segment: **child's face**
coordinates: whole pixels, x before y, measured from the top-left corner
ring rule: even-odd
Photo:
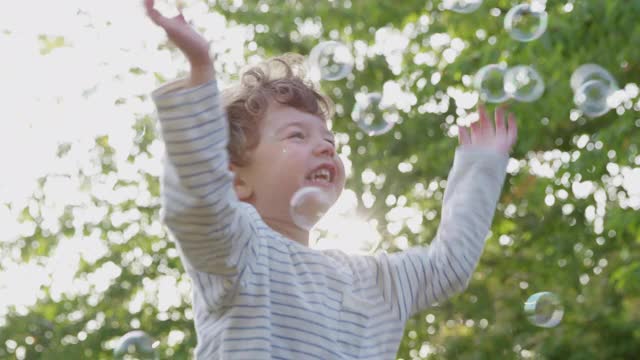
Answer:
[[[250,165],[232,168],[236,174],[236,191],[241,200],[252,203],[265,220],[290,222],[289,206],[293,194],[302,187],[313,186],[322,188],[334,202],[343,190],[345,183],[345,171],[342,161],[336,154],[333,133],[329,131],[325,120],[319,117],[288,106],[272,102],[260,125],[260,141],[257,147],[250,152]]]

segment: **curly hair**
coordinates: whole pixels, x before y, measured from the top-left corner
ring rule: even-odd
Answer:
[[[304,67],[304,56],[288,53],[265,61],[249,68],[241,74],[240,83],[223,91],[223,101],[229,122],[230,136],[227,147],[231,163],[240,166],[244,166],[250,163],[249,151],[253,149],[260,143],[260,123],[268,109],[269,105],[274,101],[284,105],[293,107],[301,111],[316,115],[326,120],[330,119],[334,112],[334,105],[330,98],[320,93],[311,81],[307,80]]]

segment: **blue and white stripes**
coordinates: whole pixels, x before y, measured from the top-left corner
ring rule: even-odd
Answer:
[[[418,247],[399,253],[370,256],[351,256],[335,250],[320,251],[307,248],[278,234],[267,226],[253,207],[238,200],[232,186],[233,175],[228,168],[228,127],[216,83],[212,82],[193,88],[181,89],[182,82],[174,82],[155,91],[152,96],[156,104],[166,151],[165,169],[162,181],[163,217],[178,245],[184,264],[194,283],[193,303],[198,341],[196,356],[201,359],[394,359],[403,331],[405,321],[415,313],[447,298],[466,287],[480,255],[491,223],[505,174],[507,156],[484,149],[458,148],[444,198],[442,221],[436,237],[429,247]]]

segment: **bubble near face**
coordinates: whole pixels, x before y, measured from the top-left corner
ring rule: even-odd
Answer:
[[[506,70],[504,77],[504,89],[507,94],[517,100],[523,102],[532,102],[540,98],[544,92],[545,88],[544,81],[538,72],[530,66],[518,65]]]
[[[385,99],[381,93],[375,92],[366,94],[360,93],[356,95],[356,102],[353,110],[351,114],[353,120],[358,125],[361,130],[370,136],[375,136],[384,134],[391,130],[395,124],[399,122],[399,113],[397,109],[394,105],[386,103]]]
[[[531,323],[537,326],[548,328],[557,326],[561,321],[564,314],[564,310],[558,297],[554,294],[550,292],[540,292],[530,296],[526,301],[524,305],[524,311]]]
[[[516,5],[507,12],[504,21],[504,27],[513,39],[523,42],[529,42],[537,39],[545,33],[548,22],[548,16],[543,6],[534,3],[533,5],[525,4]]]
[[[292,197],[290,203],[290,215],[295,225],[304,230],[309,231],[320,220],[333,204],[335,200],[335,196],[328,192],[318,187],[309,186],[299,189]]]
[[[500,103],[506,101],[509,97],[504,88],[504,78],[506,70],[506,67],[498,64],[490,64],[481,68],[476,74],[474,78],[474,86],[479,93],[481,100],[490,103]]]
[[[139,330],[135,330],[127,333],[121,337],[114,349],[114,359],[126,359],[155,360],[159,358],[157,352],[158,342],[153,340],[150,336],[143,331]]]
[[[310,53],[308,59],[311,79],[315,81],[324,80],[333,81],[342,79],[352,72],[354,60],[352,55],[348,47],[342,43],[335,41],[327,41],[320,43],[313,48]]]
[[[442,4],[443,4],[444,9],[460,13],[470,13],[478,9],[482,5],[483,1],[481,0],[444,0]]]

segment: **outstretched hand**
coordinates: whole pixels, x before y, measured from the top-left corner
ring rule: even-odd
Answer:
[[[497,150],[498,152],[509,153],[516,141],[517,137],[517,128],[514,114],[508,114],[508,127],[505,121],[504,107],[498,107],[495,112],[495,128],[487,113],[486,109],[483,105],[479,105],[478,110],[479,116],[479,120],[471,124],[470,131],[465,127],[459,127],[459,138],[460,144],[465,145],[469,144]]]
[[[163,16],[159,11],[154,8],[154,0],[144,0],[144,5],[148,16],[154,23],[164,29],[170,41],[178,47],[187,58],[191,66],[192,76],[192,82],[196,82],[200,83],[205,82],[213,78],[213,62],[209,53],[209,44],[207,40],[194,29],[185,19],[180,8],[177,16],[170,18]]]

